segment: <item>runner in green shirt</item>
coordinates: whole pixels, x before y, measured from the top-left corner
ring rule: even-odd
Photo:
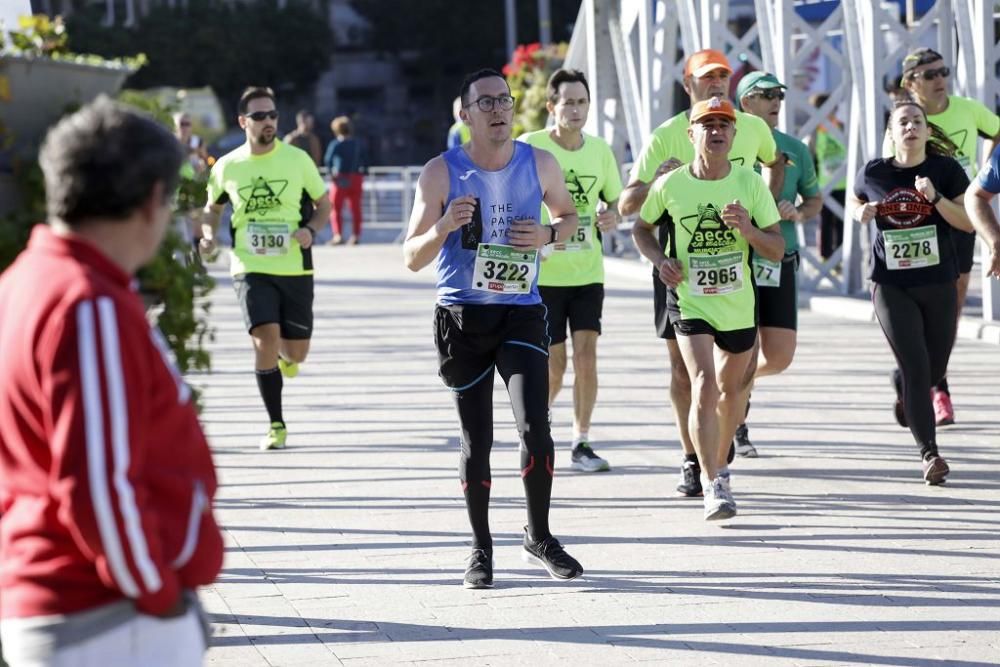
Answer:
[[[1000,117],[978,100],[948,94],[948,82],[952,69],[945,65],[942,55],[930,48],[919,48],[909,53],[903,60],[902,85],[914,100],[923,107],[930,123],[941,129],[958,148],[957,159],[970,177],[975,176],[979,166],[977,149],[979,136],[985,139],[983,165],[987,162],[1000,137]],[[975,246],[975,234],[952,229],[952,235],[958,255],[959,267],[957,317],[961,316],[969,287]],[[946,377],[934,389],[934,403],[937,425],[954,424],[954,412]],[[883,156],[892,156],[894,151],[888,129],[883,150]]]
[[[553,251],[540,266],[539,290],[547,311],[548,329],[551,340],[549,348],[549,409],[561,389],[567,364],[566,338],[567,323],[571,329],[574,375],[573,399],[574,411],[571,461],[574,469],[590,472],[610,470],[609,463],[594,452],[590,444],[589,431],[598,388],[596,349],[601,327],[604,292],[604,273],[601,233],[613,232],[620,219],[615,208],[622,186],[617,163],[609,145],[602,139],[581,131],[587,120],[590,100],[589,87],[583,72],[559,69],[549,78],[547,108],[556,124],[551,128],[525,134],[519,139],[553,154],[560,166],[579,215],[579,226],[570,240],[552,245]],[[542,223],[549,224],[548,212],[542,208]]]
[[[799,264],[797,225],[815,217],[823,206],[811,153],[804,143],[776,129],[779,114],[786,87],[772,75],[764,72],[751,72],[742,77],[737,89],[737,100],[745,111],[764,120],[770,128],[785,162],[784,184],[777,206],[781,219],[780,228],[785,241],[785,256],[781,262],[774,263],[755,255],[753,262],[754,276],[758,288],[760,347],[755,378],[782,373],[790,364],[794,356],[797,340],[797,268]],[[757,457],[757,452],[749,438],[745,419],[736,430],[735,442],[736,454],[747,457]],[[798,206],[793,205],[801,195],[802,201]]]
[[[743,413],[752,378],[756,339],[756,293],[750,260],[752,252],[772,261],[782,261],[785,244],[780,231],[778,209],[762,178],[753,170],[731,164],[729,154],[735,132],[736,113],[729,102],[714,98],[693,106],[689,134],[696,151],[694,162],[657,179],[651,187],[632,233],[639,251],[656,266],[659,278],[667,287],[667,310],[696,399],[688,427],[702,468],[705,520],[725,519],[737,514],[730,488],[726,454]],[[653,232],[656,223],[668,225],[668,243],[665,253]]]
[[[633,168],[629,183],[623,191],[619,201],[619,210],[623,216],[637,214],[644,201],[650,185],[659,176],[693,160],[694,154],[688,135],[688,112],[682,112],[658,127],[642,151]],[[666,339],[671,369],[670,394],[684,455],[677,492],[685,496],[696,497],[701,495],[700,470],[697,456],[687,429],[688,415],[691,404],[691,390],[686,369],[667,316],[665,287],[654,274],[653,279],[654,320],[658,337]],[[736,111],[736,134],[729,157],[734,164],[751,167],[758,161],[764,165],[763,174],[770,190],[776,198],[782,189],[784,162],[778,159],[777,147],[766,123],[752,115]],[[725,56],[719,51],[708,49],[691,54],[685,65],[684,87],[693,104],[714,98],[727,99],[732,70]]]
[[[330,208],[325,184],[312,158],[304,151],[276,140],[277,112],[274,94],[269,88],[247,88],[238,104],[240,126],[246,131],[247,143],[219,159],[210,172],[201,247],[205,255],[215,251],[215,236],[223,206],[232,204],[231,226],[233,245],[230,265],[234,285],[255,350],[256,379],[271,425],[261,444],[261,449],[279,449],[285,447],[287,432],[282,412],[282,377],[294,377],[307,355],[312,331],[313,272],[311,246],[315,236],[327,222]],[[307,202],[314,207],[307,221],[302,214]]]

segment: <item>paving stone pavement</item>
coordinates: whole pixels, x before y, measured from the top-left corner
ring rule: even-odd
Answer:
[[[666,350],[653,334],[649,274],[630,265],[611,261],[599,358],[601,388],[591,433],[595,448],[613,464],[610,473],[588,474],[569,470],[571,391],[564,389],[553,410],[558,462],[551,519],[554,532],[587,569],[583,579],[561,584],[519,560],[519,542],[525,515],[514,425],[501,381],[497,383],[491,526],[496,540],[496,589],[470,592],[460,586],[470,537],[457,475],[457,422],[450,395],[438,379],[432,338],[433,270],[414,275],[404,269],[399,245],[317,248],[316,331],[309,360],[284,389],[290,448],[280,452],[259,452],[255,444],[268,427],[251,371],[253,358],[228,279],[221,268],[212,307],[214,371],[188,378],[204,390],[204,417],[222,484],[215,506],[228,544],[224,571],[215,585],[201,592],[215,635],[205,663],[215,667],[414,664],[463,665],[629,664],[639,662],[679,665],[983,665],[1000,663],[1000,419],[1000,347],[961,340],[952,359],[951,378],[958,423],[939,432],[940,445],[954,472],[945,487],[925,487],[912,437],[892,421],[889,349],[876,325],[803,311],[798,356],[786,374],[761,381],[754,393],[749,429],[762,456],[733,464],[733,485],[740,515],[727,522],[705,523],[700,501],[674,496],[680,453],[667,394]]]

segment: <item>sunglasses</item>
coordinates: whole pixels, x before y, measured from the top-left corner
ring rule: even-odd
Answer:
[[[943,78],[950,76],[951,71],[949,67],[942,67],[935,69],[929,69],[919,73],[915,72],[909,75],[910,80],[920,77],[927,81],[933,80],[939,76]]]
[[[244,116],[258,122],[262,121],[266,119],[276,120],[279,115],[277,110],[273,110],[269,111],[260,111],[244,114]]]
[[[785,92],[780,89],[758,89],[751,95],[755,97],[760,97],[768,100],[772,100],[776,99],[781,100],[785,100]]]
[[[184,127],[188,127],[192,125],[193,124],[189,121],[181,121],[179,124],[179,126]]]

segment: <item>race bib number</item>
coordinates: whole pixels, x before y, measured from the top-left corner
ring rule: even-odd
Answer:
[[[473,274],[473,289],[500,294],[522,294],[529,293],[537,272],[537,249],[521,249],[506,245],[479,244]]]
[[[889,270],[902,270],[934,266],[940,264],[939,245],[937,235],[937,228],[932,226],[903,230],[887,230],[883,232],[886,256],[886,265]]]
[[[286,255],[289,251],[291,235],[288,223],[249,223],[245,234],[246,246],[249,252],[256,255],[273,256],[279,256]]]
[[[756,284],[760,287],[771,287],[775,288],[780,287],[782,262],[774,262],[758,256],[754,256],[753,261],[753,268]]]
[[[591,223],[591,218],[588,216],[579,216],[579,224],[571,238],[563,242],[555,244],[555,251],[560,252],[578,252],[591,250],[594,237],[594,228]]]
[[[733,252],[714,256],[706,255],[692,255],[688,257],[689,267],[688,280],[690,294],[697,296],[715,296],[729,294],[742,290],[744,286],[744,269],[743,252]]]

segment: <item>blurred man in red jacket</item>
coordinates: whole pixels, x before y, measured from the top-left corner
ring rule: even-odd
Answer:
[[[10,665],[184,666],[201,664],[207,643],[195,589],[212,582],[221,569],[223,544],[211,507],[217,484],[210,452],[198,422],[189,391],[170,359],[162,336],[147,323],[142,302],[134,290],[133,273],[153,257],[169,223],[171,201],[183,155],[177,140],[163,127],[102,97],[59,123],[48,134],[39,158],[45,177],[48,224],[35,227],[27,249],[0,278],[0,585],[0,632],[4,654]]]

